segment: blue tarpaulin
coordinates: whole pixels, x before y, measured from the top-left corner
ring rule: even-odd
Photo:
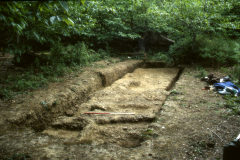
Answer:
[[[240,93],[240,89],[235,85],[231,82],[229,81],[221,83],[214,83],[214,87],[218,90],[218,89],[222,89],[222,90],[228,87],[234,89],[235,89],[239,92],[237,94],[239,97]]]

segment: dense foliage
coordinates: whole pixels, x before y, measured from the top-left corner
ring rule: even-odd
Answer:
[[[145,50],[148,54],[150,59],[167,61],[173,64],[177,64],[181,62],[202,62],[216,66],[239,63],[240,53],[240,23],[239,19],[240,7],[240,2],[237,0],[221,0],[217,1],[205,0],[124,0],[120,1],[110,0],[77,0],[73,1],[0,1],[0,20],[1,24],[0,29],[0,48],[2,53],[11,52],[14,56],[13,62],[16,66],[33,67],[43,71],[44,76],[46,70],[51,74],[57,74],[62,72],[61,66],[74,66],[78,65],[82,66],[101,59],[119,52],[136,52]],[[169,46],[156,41],[163,36],[175,41],[174,45]],[[143,46],[139,45],[141,40],[144,44]],[[42,54],[34,54],[37,52],[42,52]],[[155,45],[150,45],[154,41]],[[58,72],[54,72],[57,67]]]
[[[78,41],[85,41],[86,45],[94,49],[104,49],[107,43],[116,48],[118,44],[114,43],[118,39],[127,38],[132,40],[141,38],[146,32],[157,32],[167,36],[177,42],[170,49],[168,53],[172,61],[188,57],[199,57],[204,59],[216,57],[219,54],[225,53],[226,49],[221,48],[216,51],[215,48],[211,48],[212,44],[208,46],[209,42],[218,43],[221,38],[225,39],[230,46],[235,46],[235,50],[230,52],[230,57],[239,53],[239,47],[230,41],[226,40],[228,37],[236,39],[239,35],[239,31],[240,27],[239,18],[240,3],[236,0],[225,1],[177,0],[126,0],[122,1],[106,0],[97,1],[91,0],[87,1],[83,0],[79,1],[12,1],[0,2],[0,20],[2,25],[0,27],[1,33],[1,51],[9,51],[16,56],[16,61],[20,61],[21,55],[32,49],[37,50],[48,49],[59,40],[66,45],[70,43],[74,45]],[[127,48],[134,48],[138,51],[138,44],[133,43]],[[207,50],[214,50],[219,53],[205,52]],[[203,44],[203,48],[196,44]],[[215,37],[218,37],[216,42],[211,42],[215,41]],[[217,60],[223,63],[225,61]]]

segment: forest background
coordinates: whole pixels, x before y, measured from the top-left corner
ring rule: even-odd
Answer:
[[[50,81],[60,81],[59,76],[63,76],[67,72],[71,72],[75,69],[90,64],[91,62],[106,59],[115,56],[119,56],[119,53],[140,53],[132,58],[142,58],[141,53],[146,53],[148,60],[161,60],[173,65],[181,63],[199,63],[218,67],[235,66],[234,75],[240,81],[240,70],[238,73],[240,60],[240,2],[237,0],[220,0],[216,1],[200,0],[124,0],[120,1],[110,0],[79,0],[77,1],[1,1],[0,4],[0,47],[2,54],[11,53],[14,57],[12,61],[15,67],[25,67],[24,74],[7,74],[1,78],[0,98],[8,99],[12,99],[15,93],[29,90],[45,86]],[[175,42],[170,45],[152,45],[145,37],[151,35],[160,35],[170,39]],[[144,39],[144,47],[139,46],[139,40]]]

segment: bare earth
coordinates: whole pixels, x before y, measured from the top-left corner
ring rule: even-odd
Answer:
[[[180,69],[178,68],[145,68],[144,66],[152,67],[140,61],[127,61],[115,64],[109,67],[97,68],[89,68],[89,70],[82,73],[78,77],[72,78],[59,84],[52,84],[48,89],[35,91],[31,94],[24,97],[19,96],[14,103],[1,101],[0,125],[1,129],[0,134],[0,159],[11,158],[16,153],[24,155],[26,159],[86,159],[90,160],[101,159],[105,160],[132,159],[160,159],[164,160],[171,159],[221,159],[224,146],[234,139],[239,132],[240,120],[239,116],[228,115],[228,110],[224,106],[224,101],[222,96],[218,95],[211,91],[207,91],[201,90],[206,84],[195,77],[198,71],[190,66],[184,66],[184,70],[173,88],[172,87],[175,82]],[[86,112],[136,113],[133,115],[93,115],[83,114]],[[211,69],[206,69],[218,76],[220,73]],[[45,105],[39,105],[43,100],[48,103]],[[57,105],[54,101],[58,101]]]

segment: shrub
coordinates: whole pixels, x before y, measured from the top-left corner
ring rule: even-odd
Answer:
[[[41,87],[46,87],[49,81],[63,81],[56,77],[62,76],[66,73],[72,73],[73,69],[78,70],[80,65],[83,66],[87,65],[92,62],[108,58],[110,54],[103,50],[99,50],[97,54],[94,50],[88,49],[87,45],[83,42],[78,42],[74,45],[63,46],[60,42],[56,42],[52,47],[50,53],[43,53],[39,55],[32,53],[25,53],[24,48],[18,52],[20,56],[22,54],[25,56],[21,56],[20,62],[22,62],[17,64],[24,64],[23,62],[30,62],[26,65],[24,65],[26,69],[24,74],[9,75],[1,82],[7,86],[4,89],[0,87],[0,98],[13,99],[15,94],[18,92],[27,92],[30,90],[35,89]],[[17,63],[19,59],[15,56],[15,62]],[[29,59],[28,55],[32,55],[31,60]]]
[[[240,44],[235,41],[231,40],[228,38],[222,36],[218,36],[213,38],[205,37],[201,36],[203,37],[199,38],[198,43],[199,47],[197,51],[198,51],[199,56],[200,56],[204,59],[209,60],[219,66],[220,65],[228,64],[231,65],[237,63],[240,55]]]
[[[170,46],[168,53],[170,60],[174,62],[179,60],[182,59],[186,59],[184,60],[191,59],[191,61],[194,57],[191,53],[190,55],[191,49],[191,38],[189,37],[182,37],[184,38],[180,38],[180,39],[175,41],[175,44]]]
[[[211,36],[203,35],[199,35],[196,37],[196,41],[192,51],[192,38],[190,37],[185,37],[178,40],[177,40],[173,46],[170,46],[169,53],[169,58],[175,61],[182,59],[186,62],[205,62],[205,64],[210,64],[215,66],[226,65],[233,65],[239,62],[240,54],[240,45],[239,41],[236,41],[232,40],[221,34],[216,34]]]
[[[234,67],[225,68],[221,68],[222,71],[227,74],[231,76],[233,81],[235,82],[233,83],[240,84],[240,65],[238,64],[236,65],[232,66]]]
[[[49,64],[53,64],[55,65],[59,64],[63,64],[67,66],[84,65],[88,65],[88,64],[98,60],[105,59],[111,55],[107,52],[101,49],[96,53],[94,50],[90,49],[88,49],[88,46],[83,42],[78,42],[73,46],[74,45],[70,45],[66,47],[63,47],[58,41],[51,49],[51,51]],[[109,50],[108,44],[106,47]]]

